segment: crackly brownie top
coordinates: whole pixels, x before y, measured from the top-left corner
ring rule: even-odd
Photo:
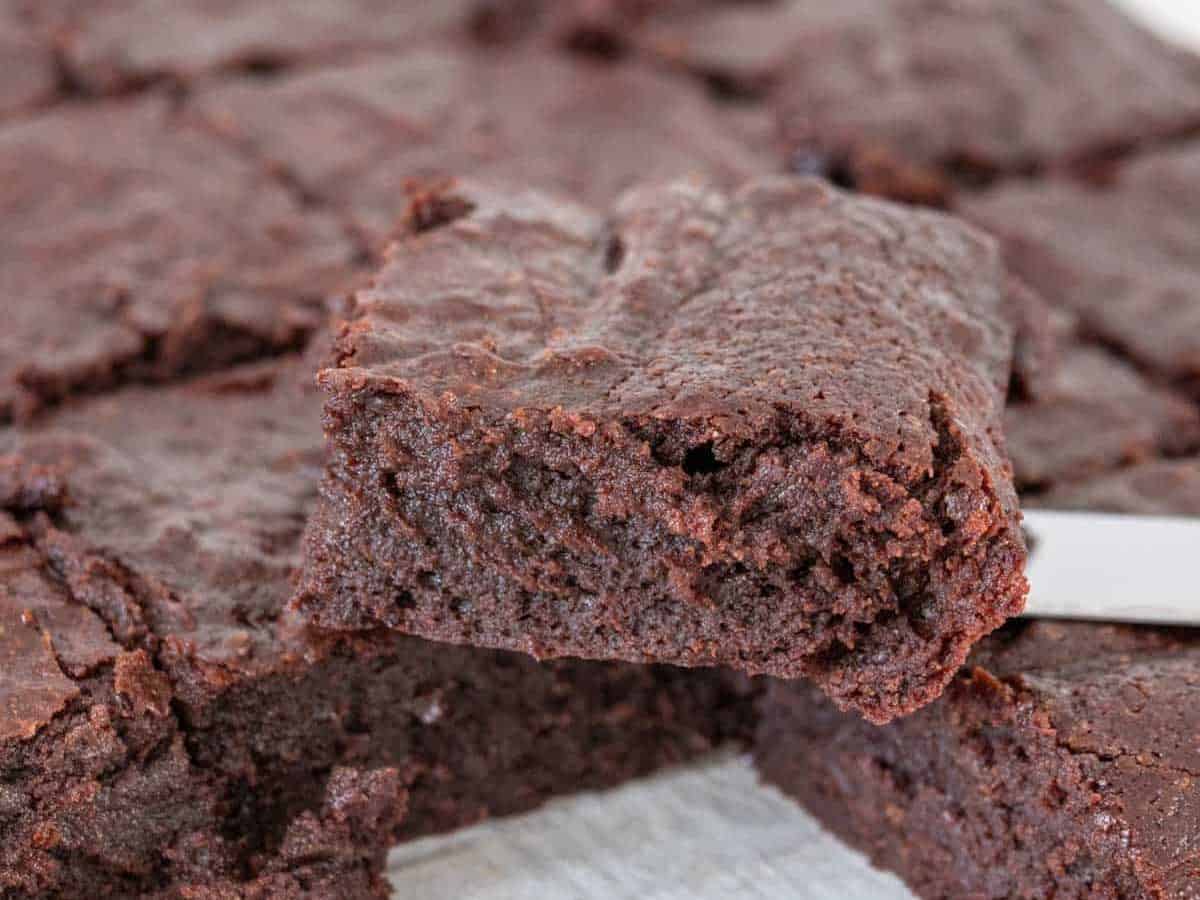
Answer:
[[[1104,350],[1067,339],[1056,366],[1033,401],[1009,406],[1005,413],[1005,434],[1019,489],[1044,488],[1164,454],[1176,455],[1200,448],[1200,411],[1183,396],[1147,379],[1131,366]]]
[[[261,170],[202,130],[182,124],[163,97],[62,109],[0,128],[0,214],[6,224],[0,237],[0,288],[6,322],[0,333],[0,421],[18,405],[122,380],[121,372],[139,368],[152,371],[203,367],[206,352],[251,357],[259,350],[291,346],[316,324],[324,295],[342,285],[353,252],[338,223],[303,207]]]
[[[166,5],[158,0],[40,0],[34,8],[39,25],[56,34],[71,72],[92,90],[112,90],[160,76],[187,77],[223,69],[268,68],[318,61],[362,51],[400,48],[435,35],[466,29],[479,0],[305,0],[301,4],[284,0],[174,0]]]
[[[793,146],[839,150],[861,143],[881,142],[914,162],[1008,169],[1086,155],[1200,122],[1200,61],[1153,38],[1107,3],[1088,0],[781,0],[777,2],[720,4],[697,15],[688,7],[679,15],[663,17],[645,28],[640,38],[656,52],[725,84],[770,95]]]
[[[39,35],[25,17],[17,0],[0,0],[0,58],[4,61],[5,71],[0,83],[0,118],[30,107],[51,97],[57,87],[58,77],[50,44]]]
[[[462,187],[443,221],[396,245],[374,286],[357,297],[361,316],[340,340],[341,368],[322,373],[333,390],[410,391],[426,404],[481,409],[485,419],[533,409],[550,412],[581,435],[640,419],[678,419],[702,424],[717,439],[746,439],[781,415],[816,434],[839,434],[860,446],[871,462],[911,482],[930,472],[938,438],[931,410],[943,406],[962,431],[985,444],[980,451],[1001,484],[1004,464],[986,432],[995,426],[1011,362],[1012,330],[998,315],[1005,285],[994,242],[947,217],[844,194],[821,181],[780,176],[756,180],[730,194],[693,179],[628,192],[607,218],[541,194]]]
[[[1117,170],[1111,185],[1099,186],[1063,179],[1011,184],[963,201],[962,212],[1003,238],[1011,264],[1051,302],[1073,309],[1087,330],[1164,377],[1200,384],[1200,303],[1197,298],[1200,270],[1196,224],[1200,219],[1200,140],[1179,147],[1146,155]]]
[[[108,633],[88,610],[95,610],[122,644],[165,639],[221,677],[272,669],[303,649],[290,622],[280,621],[297,558],[299,534],[315,495],[322,455],[318,395],[311,383],[312,360],[259,363],[183,385],[157,389],[136,387],[58,409],[31,428],[0,433],[0,454],[7,454],[8,481],[0,474],[0,496],[43,561],[44,582],[57,590],[54,643],[84,641],[89,653],[92,639],[108,642]],[[6,567],[0,571],[0,591],[34,594],[34,574]],[[45,649],[25,634],[20,663],[34,673],[47,661]],[[86,618],[86,631],[67,627],[70,615]],[[4,690],[8,692],[16,664],[5,666]],[[67,687],[54,678],[46,684],[60,693]]]
[[[635,181],[673,177],[699,171],[730,182],[781,167],[762,149],[769,126],[764,112],[722,109],[710,103],[694,85],[638,64],[603,65],[532,47],[509,53],[470,52],[451,45],[438,45],[397,56],[261,82],[243,82],[200,93],[194,108],[212,125],[288,171],[310,194],[342,207],[374,236],[387,235],[405,207],[405,186],[411,179],[466,176],[563,191],[590,202],[607,203]]]

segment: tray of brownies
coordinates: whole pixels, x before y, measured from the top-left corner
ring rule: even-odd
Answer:
[[[0,0],[0,867],[0,898],[292,899],[305,898],[932,898],[1200,898],[1200,595],[1187,601],[1190,559],[1133,572],[1153,536],[1200,514],[1200,54],[1200,13],[1186,4],[1065,0]],[[1169,626],[1099,612],[1055,619],[1030,566],[1087,566],[1088,550],[1059,558],[1035,526],[1047,514],[1120,530],[1104,561],[1129,609],[1163,604],[1141,593],[1170,581]]]

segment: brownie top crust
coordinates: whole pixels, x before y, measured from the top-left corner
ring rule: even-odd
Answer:
[[[1147,154],[1116,168],[1107,182],[1099,185],[1064,179],[1009,183],[983,194],[962,199],[961,213],[996,234],[1003,242],[1010,265],[1051,302],[1074,311],[1084,332],[1119,350],[1139,366],[1165,380],[1176,381],[1200,396],[1200,305],[1197,301],[1200,261],[1196,252],[1196,224],[1200,216],[1200,141],[1192,141],[1177,147]]]
[[[766,96],[779,113],[782,131],[803,171],[824,164],[867,189],[901,187],[896,183],[871,181],[906,164],[943,175],[976,177],[1070,163],[1200,126],[1200,60],[1155,38],[1106,2],[1087,0],[822,0],[785,0],[775,3],[738,3],[674,6],[633,32],[636,42],[730,90]]]
[[[993,242],[945,217],[845,195],[815,179],[762,178],[729,195],[696,180],[630,192],[609,219],[535,194],[501,194],[463,189],[461,217],[397,245],[373,286],[358,295],[359,317],[339,343],[339,365],[321,374],[330,390],[366,384],[410,390],[431,404],[443,403],[519,416],[527,408],[561,410],[564,427],[589,432],[615,420],[687,419],[702,424],[714,443],[754,432],[781,413],[795,416],[802,430],[838,433],[861,444],[872,463],[908,482],[919,481],[934,468],[938,416],[945,412],[974,439],[1005,507],[1015,509],[1003,458],[987,432],[995,426],[1012,362],[1012,330],[1001,318],[1005,282]]]
[[[279,620],[298,555],[298,537],[315,495],[321,459],[319,405],[303,364],[293,361],[283,364],[273,361],[218,374],[169,390],[138,388],[63,407],[38,427],[0,433],[0,448],[22,485],[42,471],[63,494],[53,507],[40,501],[32,526],[40,550],[71,596],[71,603],[52,618],[53,624],[64,626],[99,615],[122,645],[155,647],[164,640],[220,680],[285,667],[306,648],[302,635]],[[89,634],[113,646],[107,631],[74,627],[55,628],[54,641],[75,644]]]
[[[233,83],[198,93],[193,107],[199,116],[257,156],[288,173],[309,195],[340,209],[381,247],[406,206],[406,184],[415,179],[469,176],[522,188],[529,186],[563,191],[580,200],[606,205],[638,179],[666,179],[698,171],[729,183],[782,168],[764,148],[770,128],[765,111],[722,109],[712,104],[691,84],[639,64],[601,65],[535,47],[503,52],[470,51],[452,44],[434,44],[393,57],[282,77],[268,82]]]
[[[165,97],[150,96],[139,99],[60,109],[0,127],[0,212],[7,224],[0,242],[0,284],[7,324],[0,335],[0,419],[30,412],[75,392],[94,392],[126,381],[163,378],[296,348],[319,322],[325,297],[343,286],[356,254],[337,219],[304,207],[264,171],[209,134],[178,120]]]

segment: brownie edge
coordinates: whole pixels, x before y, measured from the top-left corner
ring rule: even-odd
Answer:
[[[840,704],[883,722],[936,698],[975,641],[1021,608],[1026,589],[1017,506],[998,425],[1013,358],[1013,329],[1004,316],[1008,287],[994,242],[948,217],[845,194],[816,179],[757,179],[731,194],[694,179],[630,191],[608,216],[548,196],[463,185],[445,189],[456,200],[398,244],[337,341],[337,363],[321,372],[329,453],[319,514],[310,522],[297,606],[313,624],[342,630],[383,626],[433,639],[557,656],[728,666],[747,673],[812,678]]]

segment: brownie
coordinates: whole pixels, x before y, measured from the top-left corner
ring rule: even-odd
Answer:
[[[1059,484],[1046,493],[1030,499],[1031,504],[1057,509],[1094,510],[1145,515],[1200,516],[1200,457],[1179,459],[1157,459],[1143,462],[1078,480]]]
[[[89,93],[124,91],[164,78],[187,83],[202,76],[223,72],[269,74],[288,67],[326,63],[368,53],[395,52],[438,35],[467,30],[478,0],[304,0],[303,4],[281,0],[174,0],[165,4],[157,0],[39,0],[34,8],[39,25],[57,36],[68,71],[75,82]]]
[[[242,823],[225,810],[219,783],[190,759],[183,730],[171,709],[172,687],[144,650],[123,651],[100,617],[71,598],[32,535],[14,516],[37,506],[57,509],[59,488],[48,471],[26,466],[19,473],[11,460],[0,461],[1,476],[20,487],[24,497],[5,490],[0,565],[0,658],[0,890],[4,897],[142,896],[192,898],[320,896],[298,890],[320,877],[343,886],[345,897],[384,897],[381,865],[404,805],[397,773],[344,770],[329,778],[324,808],[302,811],[288,824],[279,850],[241,846]]]
[[[962,213],[1002,237],[1010,264],[1051,302],[1074,311],[1086,332],[1159,377],[1182,384],[1200,398],[1200,259],[1196,252],[1196,234],[1200,217],[1200,140],[1139,157],[1111,173],[1110,183],[1095,184],[1064,179],[1011,183],[962,202]]]
[[[666,4],[666,12],[631,32],[634,44],[713,83],[722,94],[761,96],[777,111],[782,135],[799,173],[821,172],[865,190],[923,202],[941,202],[950,186],[1015,172],[1079,164],[1200,127],[1200,60],[1153,37],[1106,2],[1095,0],[819,0],[782,0],[774,3]]]
[[[314,199],[343,211],[377,246],[385,242],[406,204],[406,187],[413,179],[435,181],[445,176],[474,176],[522,187],[558,189],[586,201],[605,205],[637,179],[663,179],[698,171],[729,182],[782,168],[766,149],[769,126],[765,111],[726,111],[713,106],[694,85],[639,65],[605,66],[532,47],[509,53],[473,53],[455,45],[432,45],[389,58],[258,82],[241,81],[198,94],[193,109],[221,133],[281,170]]]
[[[0,127],[0,212],[7,226],[0,247],[0,288],[7,326],[0,333],[0,420],[26,414],[75,392],[95,392],[131,380],[161,379],[297,348],[320,320],[326,295],[341,290],[359,253],[338,219],[307,207],[263,170],[204,130],[180,120],[166,97],[149,96],[135,100],[67,107]]]
[[[755,759],[765,780],[799,799],[817,818],[879,865],[897,872],[924,898],[1191,898],[1200,890],[1200,724],[1195,699],[1200,686],[1200,633],[1091,624],[1015,621],[983,642],[939,702],[882,729],[840,712],[807,685],[774,682],[767,690]]]
[[[414,836],[531,808],[554,794],[609,785],[704,752],[747,729],[746,685],[726,674],[582,662],[541,665],[522,655],[433,644],[393,633],[309,634],[285,609],[305,518],[316,496],[322,453],[319,394],[311,384],[312,358],[264,362],[170,387],[136,387],[62,406],[32,426],[0,433],[0,594],[0,658],[0,895],[142,896],[198,885],[190,897],[223,896],[222,878],[272,884],[353,875],[370,891],[385,838]],[[382,804],[390,768],[408,795],[408,816],[396,827]],[[357,770],[360,786],[342,803],[338,767]]]
[[[0,80],[0,119],[28,110],[49,101],[57,91],[59,78],[51,46],[30,24],[17,0],[0,0],[0,56],[5,66],[4,78]]]
[[[1004,429],[1018,487],[1026,491],[1045,489],[1061,482],[1074,481],[1121,466],[1166,455],[1175,456],[1200,449],[1200,410],[1181,394],[1153,382],[1119,358],[1098,347],[1067,338],[1060,348],[1057,364],[1034,400],[1010,405],[1005,412]]]
[[[947,217],[842,194],[819,180],[778,176],[753,181],[731,194],[694,179],[630,191],[607,217],[547,195],[462,185],[443,194],[442,215],[396,246],[338,342],[336,364],[320,372],[330,452],[320,509],[309,528],[298,608],[322,628],[387,627],[441,640],[558,656],[729,666],[747,673],[812,677],[839,703],[884,721],[936,697],[975,640],[1022,607],[1024,554],[1009,467],[996,435],[1013,353],[1012,329],[1002,315],[1006,280],[993,242]]]

